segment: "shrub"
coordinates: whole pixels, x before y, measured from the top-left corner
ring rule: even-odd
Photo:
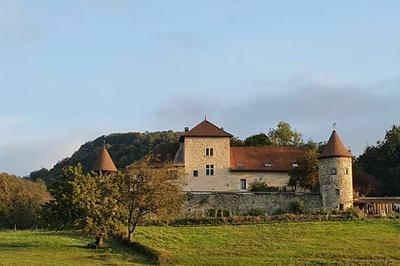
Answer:
[[[278,208],[280,209],[278,209],[274,211],[274,215],[281,215],[285,213],[282,209]]]
[[[296,214],[300,214],[304,213],[304,202],[297,200],[290,202],[289,207],[290,212]]]
[[[364,219],[366,216],[366,214],[362,211],[357,208],[354,207],[350,207],[343,213],[346,218],[353,219]]]
[[[268,186],[266,182],[258,181],[256,181],[251,184],[250,185],[249,191],[250,190],[252,192],[268,192]]]
[[[266,182],[260,181],[254,181],[254,182],[250,184],[249,190],[252,192],[279,192],[280,190],[280,188],[279,187],[269,186],[268,185]],[[284,186],[283,191],[286,191],[286,189]]]
[[[250,210],[246,213],[244,214],[247,216],[265,216],[266,212],[265,210],[261,209],[252,209]]]

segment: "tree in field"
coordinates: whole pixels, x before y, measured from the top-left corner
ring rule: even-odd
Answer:
[[[298,159],[297,162],[298,166],[291,169],[289,173],[290,178],[288,185],[291,186],[298,187],[312,191],[318,190],[319,186],[318,160],[318,156],[317,149],[308,149],[303,156]]]
[[[73,190],[72,197],[73,203],[77,204],[82,212],[83,215],[76,221],[81,225],[86,233],[95,237],[95,246],[99,248],[104,247],[104,240],[111,234],[117,232],[119,227],[121,224],[121,217],[123,217],[123,211],[121,201],[121,187],[120,189],[122,175],[116,174],[98,174],[93,172],[85,174],[78,171],[77,174],[71,184]]]
[[[26,229],[30,229],[39,225],[42,213],[42,206],[51,199],[50,194],[48,193],[44,184],[39,182],[35,182],[4,173],[0,173],[0,228],[11,229],[11,228]]]
[[[263,133],[261,133],[254,135],[250,136],[244,140],[244,145],[247,146],[260,147],[271,146],[272,143],[270,139],[267,135]]]
[[[69,166],[64,168],[61,177],[48,188],[52,196],[52,200],[44,206],[44,210],[45,208],[44,222],[50,227],[58,229],[81,229],[82,225],[76,222],[83,219],[84,213],[78,201],[74,199],[75,190],[74,183],[79,178],[84,175],[82,166],[79,164],[76,166]]]
[[[281,120],[278,124],[276,129],[270,129],[268,136],[271,141],[272,146],[301,146],[303,145],[302,134],[292,129],[289,123],[282,121]]]
[[[394,126],[391,129],[387,131],[383,140],[377,142],[376,146],[371,146],[367,147],[363,154],[359,156],[357,160],[362,170],[368,175],[375,177],[381,188],[381,195],[386,196],[400,196],[400,126]]]
[[[179,214],[183,201],[183,195],[180,188],[179,181],[179,171],[171,165],[155,162],[154,158],[146,158],[132,165],[124,176],[122,188],[122,199],[123,207],[126,213],[126,222],[128,234],[128,239],[131,240],[138,223],[143,217],[152,215],[159,218],[170,219],[175,217]]]

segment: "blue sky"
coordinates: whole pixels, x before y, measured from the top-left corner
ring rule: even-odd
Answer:
[[[392,124],[400,124],[400,33],[400,1],[295,1],[127,1],[123,0],[41,1],[2,0],[0,4],[0,88],[2,99],[0,107],[0,170],[21,175],[42,167],[48,167],[77,150],[82,143],[103,134],[118,132],[173,129],[180,130],[185,126],[193,126],[205,116],[236,136],[243,137],[268,130],[281,120],[288,121],[308,139],[327,140],[332,129],[331,124],[336,121],[339,133],[355,154],[360,154],[367,144],[374,144]]]

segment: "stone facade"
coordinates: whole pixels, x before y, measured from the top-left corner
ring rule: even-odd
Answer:
[[[295,201],[303,202],[305,211],[311,211],[321,209],[322,205],[321,195],[318,193],[304,193],[282,192],[269,192],[261,193],[239,192],[212,192],[204,193],[195,192],[191,193],[186,193],[185,210],[188,215],[195,216],[210,216],[210,210],[223,210],[230,214],[244,214],[251,210],[256,209],[265,211],[268,214],[273,214],[279,212],[286,212],[290,211],[290,204]]]
[[[353,197],[352,174],[352,158],[344,157],[331,157],[327,158],[320,158],[319,163],[319,170],[320,190],[322,197],[322,204],[325,209],[347,209],[353,205]]]
[[[269,186],[278,187],[285,187],[289,180],[288,172],[268,172],[230,171],[230,138],[196,137],[186,137],[184,143],[180,149],[183,154],[179,154],[183,159],[185,174],[183,182],[183,191],[239,191],[243,190],[241,186],[241,179],[246,180],[246,189],[255,181],[261,181],[266,182]],[[206,175],[206,165],[213,165],[214,175]],[[213,148],[213,156],[206,155],[206,148]],[[194,176],[194,171],[197,171],[198,176]]]
[[[185,177],[183,184],[183,191],[209,191],[213,190],[218,191],[223,191],[227,189],[226,184],[226,179],[229,175],[230,151],[230,138],[196,137],[186,137],[183,145]],[[206,164],[212,166],[213,175],[206,175]],[[206,155],[206,148],[213,149],[213,155]],[[197,171],[197,176],[194,176],[194,171]]]

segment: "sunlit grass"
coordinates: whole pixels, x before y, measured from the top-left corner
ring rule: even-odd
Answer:
[[[162,251],[170,257],[173,263],[191,265],[207,264],[244,265],[279,264],[329,264],[333,263],[346,264],[400,264],[400,222],[393,220],[370,220],[364,221],[277,223],[258,225],[183,227],[142,227],[138,229],[136,240],[151,247]]]
[[[275,223],[255,225],[198,226],[178,227],[138,227],[134,240],[160,252],[162,261],[168,264],[189,265],[241,265],[290,264],[377,264],[400,265],[400,220],[370,220],[323,222],[307,222]],[[86,249],[86,244],[93,240],[70,232],[23,231],[0,231],[0,265],[106,265],[151,264],[152,260],[115,241],[109,242],[110,248],[103,250]]]
[[[95,250],[86,248],[86,246],[92,239],[84,237],[72,232],[58,232],[36,231],[0,231],[0,264],[3,265],[98,265],[102,264],[117,265],[125,265],[141,263],[150,263],[147,259],[117,242],[110,242],[110,247],[103,250]]]

